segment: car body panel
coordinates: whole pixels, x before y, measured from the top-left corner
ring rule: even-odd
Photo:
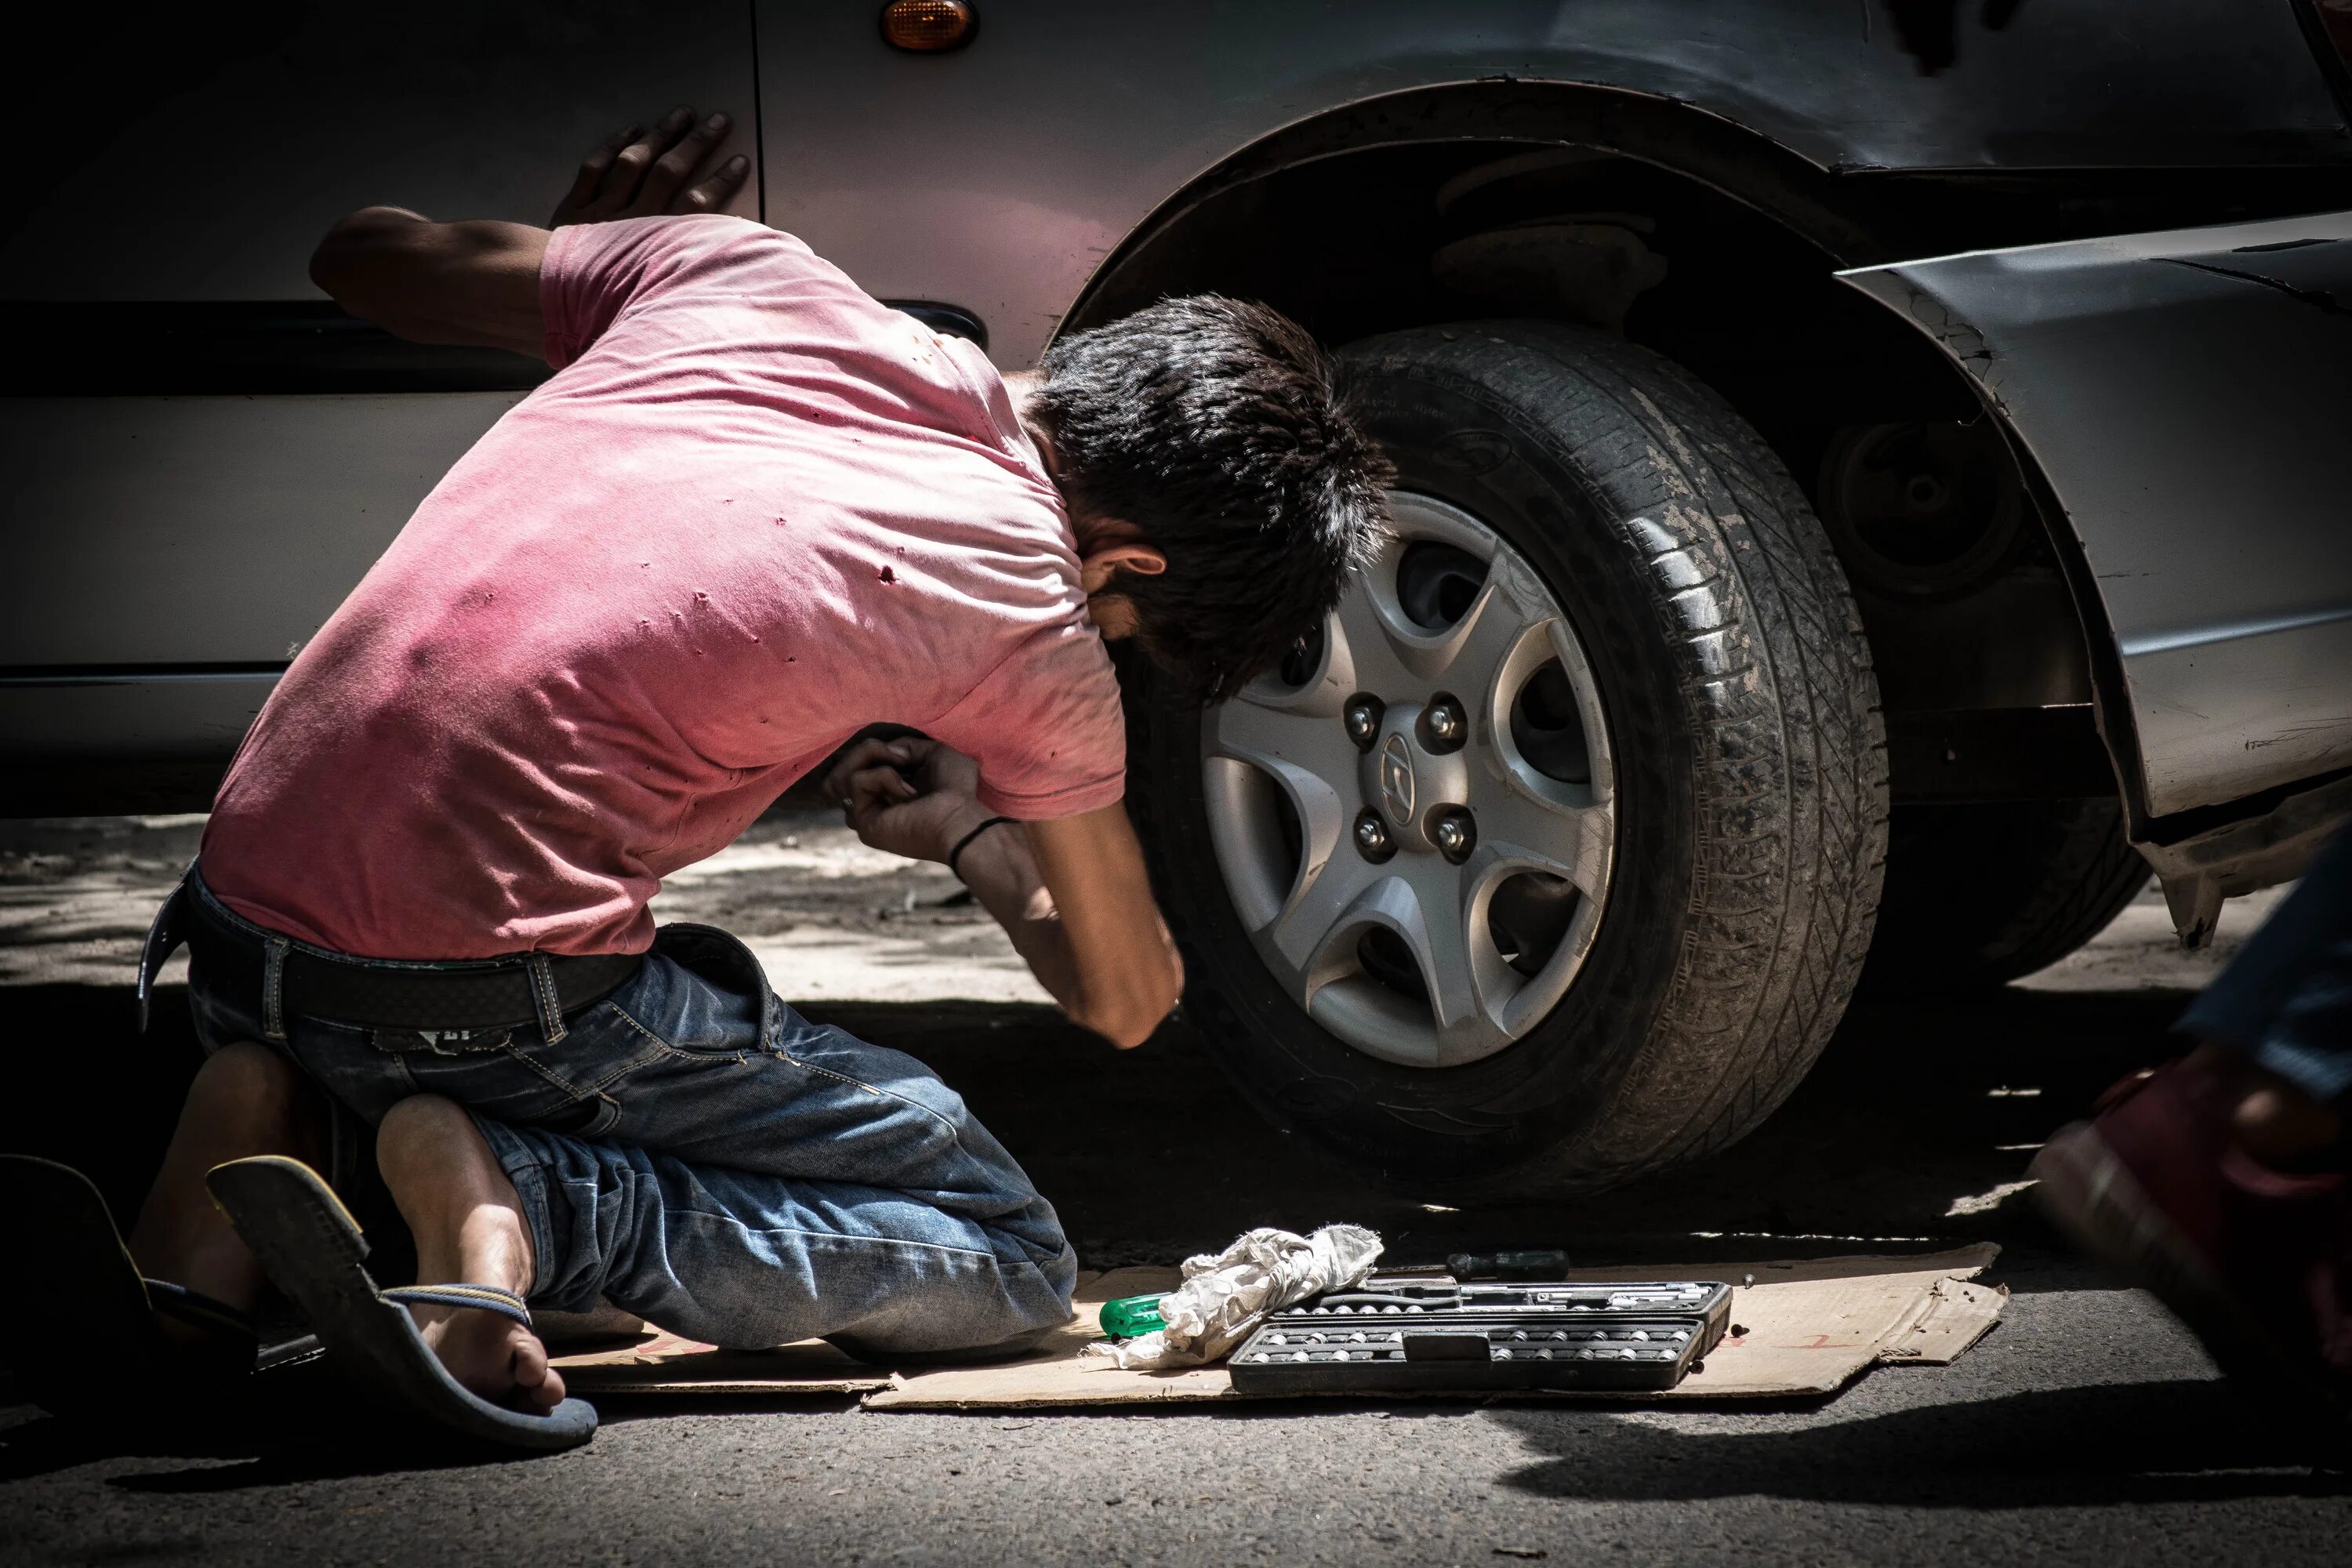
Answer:
[[[1966,370],[2041,469],[2078,541],[2121,658],[2147,814],[2158,816],[2230,801],[2352,765],[2352,213],[1987,251],[1841,273],[1924,331]]]
[[[735,110],[744,121],[736,142],[749,152],[755,108],[750,10],[742,0],[627,0],[569,5],[555,0],[435,0],[388,6],[278,0],[198,9],[142,8],[107,26],[108,37],[44,68],[73,79],[72,133],[25,168],[0,233],[0,299],[18,300],[289,300],[318,298],[306,275],[310,251],[334,220],[360,205],[392,203],[436,216],[543,222],[585,152],[621,124],[653,118],[675,102]],[[756,216],[756,195],[745,195],[734,209]]]
[[[1292,128],[1409,100],[1418,89],[1509,82],[1673,110],[1817,170],[2010,173],[2352,166],[2352,140],[2288,0],[2144,0],[2123,23],[2108,0],[1994,0],[1981,7],[1759,0],[1366,0],[1349,5],[1175,0],[1153,8],[1065,0],[982,0],[979,40],[945,56],[895,53],[877,37],[877,5],[768,0],[444,0],[392,10],[289,0],[226,11],[143,16],[102,48],[57,61],[37,86],[65,108],[102,100],[108,111],[32,163],[0,226],[0,294],[58,326],[5,372],[15,414],[0,451],[16,475],[6,526],[20,614],[0,631],[0,748],[18,754],[225,756],[272,674],[316,630],[449,461],[527,385],[415,360],[393,383],[314,364],[283,385],[254,365],[308,353],[312,334],[221,315],[319,300],[304,271],[317,235],[354,205],[391,201],[439,216],[540,219],[583,151],[613,126],[681,101],[736,110],[758,174],[732,206],[799,234],[878,297],[951,303],[978,316],[999,364],[1032,363],[1110,258],[1195,184]],[[2185,791],[2208,796],[2309,754],[2285,741],[2295,708],[2250,724],[2273,754]],[[1541,123],[1419,125],[1370,113],[1373,135],[1541,139]],[[176,311],[215,313],[179,340],[247,345],[161,363],[148,329]],[[91,311],[120,313],[120,330],[90,347]],[[2212,645],[2255,651],[2292,631]]]
[[[11,474],[12,569],[22,586],[15,613],[0,622],[0,668],[286,662],[313,635],[443,475],[521,395],[482,392],[394,395],[23,399],[0,428],[0,468]]]
[[[195,669],[76,672],[0,676],[0,722],[4,722],[8,752],[18,764],[37,772],[69,764],[224,760],[231,756],[282,673],[275,666],[258,669]]]
[[[1010,0],[984,6],[978,41],[953,55],[913,56],[874,47],[870,11],[761,0],[759,33],[768,219],[803,237],[875,294],[951,300],[981,315],[1001,366],[1031,364],[1097,267],[1170,196],[1254,140],[1338,108],[1419,88],[1475,80],[1588,83],[1685,102],[1832,169],[2017,169],[2337,160],[2352,156],[2343,121],[2285,0],[2146,0],[2123,24],[2107,0],[2044,0],[1947,17],[1951,62],[1924,70],[1938,43],[1896,26],[1889,8],[1796,0],[1500,0],[1439,5],[1422,0],[1364,0],[1341,7],[1174,1],[1155,6],[1105,6],[1088,0]]]
[[[0,458],[12,478],[5,521],[14,613],[0,624],[0,747],[21,755],[227,756],[272,676],[218,666],[283,665],[336,607],[441,475],[520,394],[415,390],[381,395],[247,395],[275,355],[320,384],[315,334],[283,322],[249,331],[233,301],[318,300],[306,269],[315,242],[342,214],[373,202],[403,205],[434,215],[543,221],[584,152],[619,125],[681,101],[739,112],[735,146],[755,152],[751,13],[741,0],[564,5],[551,0],[470,0],[388,9],[303,3],[146,14],[58,71],[89,73],[73,100],[74,137],[28,167],[0,239],[0,295],[37,316],[14,344]],[[211,386],[180,345],[193,335],[210,348],[236,340]],[[92,395],[93,366],[113,368],[112,395]],[[755,182],[731,208],[756,216]],[[473,369],[442,385],[479,384]]]

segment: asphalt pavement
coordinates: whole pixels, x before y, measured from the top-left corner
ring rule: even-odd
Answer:
[[[1855,1007],[1815,1076],[1760,1133],[1714,1163],[1600,1198],[1454,1210],[1375,1188],[1263,1124],[1222,1082],[1180,1021],[1137,1052],[1118,1055],[1024,1001],[832,999],[809,1010],[931,1060],[1031,1169],[1091,1267],[1171,1260],[1256,1225],[1353,1220],[1380,1228],[1399,1263],[1496,1244],[1558,1245],[1590,1261],[1737,1260],[2000,1242],[1990,1279],[2014,1292],[2000,1327],[1951,1367],[1880,1367],[1833,1398],[1731,1408],[1293,1403],[1114,1415],[864,1413],[846,1402],[603,1401],[604,1428],[585,1450],[552,1458],[484,1464],[373,1440],[361,1412],[269,1436],[82,1434],[0,1394],[0,1559],[12,1563],[1899,1563],[2057,1562],[2342,1563],[2352,1559],[2352,1487],[2314,1468],[2152,1303],[2077,1264],[2034,1217],[2019,1183],[2033,1146],[2121,1072],[2162,1057],[2187,974],[2154,945],[2116,939],[2053,981],[1969,1001],[1878,997]],[[19,963],[0,989],[16,1041],[0,1142],[91,1164],[118,1205],[135,1204],[194,1057],[174,994],[143,1042],[105,967]],[[39,866],[0,847],[0,915],[46,909],[74,932],[76,962],[126,942],[127,917],[80,917],[124,889],[68,856]]]

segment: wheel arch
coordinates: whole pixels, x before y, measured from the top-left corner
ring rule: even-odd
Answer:
[[[1685,364],[1759,428],[1811,492],[1826,425],[1986,416],[1978,386],[1910,322],[1837,281],[1837,273],[1912,253],[1919,242],[1909,195],[1842,175],[1753,128],[1677,100],[1608,87],[1482,80],[1373,97],[1300,121],[1244,146],[1171,195],[1105,259],[1056,331],[1078,331],[1171,294],[1214,290],[1266,301],[1335,343],[1401,328],[1509,314],[1609,325]],[[1573,300],[1512,309],[1464,296],[1433,277],[1444,247],[1542,219],[1549,205],[1575,198],[1545,174],[1545,158],[1598,172],[1610,217],[1657,217],[1647,241],[1664,254],[1665,279],[1612,321]],[[2026,450],[2009,439],[2037,502],[2031,516],[2066,568],[2073,614],[2054,595],[2002,605],[2000,626],[2014,636],[2030,610],[2032,637],[2090,689],[2102,717],[2115,710],[2097,658],[2112,644],[2095,595],[2080,593],[2080,546],[2055,519]],[[1893,676],[1945,634],[1941,626],[1878,647],[1881,670]],[[2122,728],[2104,730],[2117,779],[2128,779],[2129,734],[2127,711]]]
[[[1255,182],[1348,155],[1447,142],[1488,142],[1532,148],[1579,146],[1608,151],[1699,183],[1771,218],[1845,268],[1894,258],[1835,196],[1832,171],[1751,127],[1675,99],[1591,84],[1495,80],[1426,86],[1360,100],[1283,126],[1236,150],[1169,195],[1098,266],[1055,330],[1057,336],[1110,320],[1150,290],[1168,268],[1169,252],[1191,241],[1215,199]]]

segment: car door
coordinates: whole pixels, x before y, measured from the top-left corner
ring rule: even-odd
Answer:
[[[343,315],[307,280],[309,251],[337,216],[384,202],[439,216],[542,220],[584,152],[614,127],[684,102],[755,118],[750,10],[729,0],[633,0],[580,7],[541,0],[393,6],[283,4],[128,15],[100,47],[49,58],[25,123],[53,127],[0,236],[0,288],[14,325],[0,459],[10,478],[5,525],[12,613],[0,620],[0,808],[102,810],[112,797],[158,805],[158,787],[199,805],[279,671],[336,606],[448,466],[546,371],[513,355],[405,344]],[[755,179],[738,209],[756,213]]]

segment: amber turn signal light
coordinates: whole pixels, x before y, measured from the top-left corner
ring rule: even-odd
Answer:
[[[880,23],[883,38],[894,47],[917,52],[943,52],[968,45],[976,32],[977,18],[971,5],[961,0],[891,0],[882,10]]]

